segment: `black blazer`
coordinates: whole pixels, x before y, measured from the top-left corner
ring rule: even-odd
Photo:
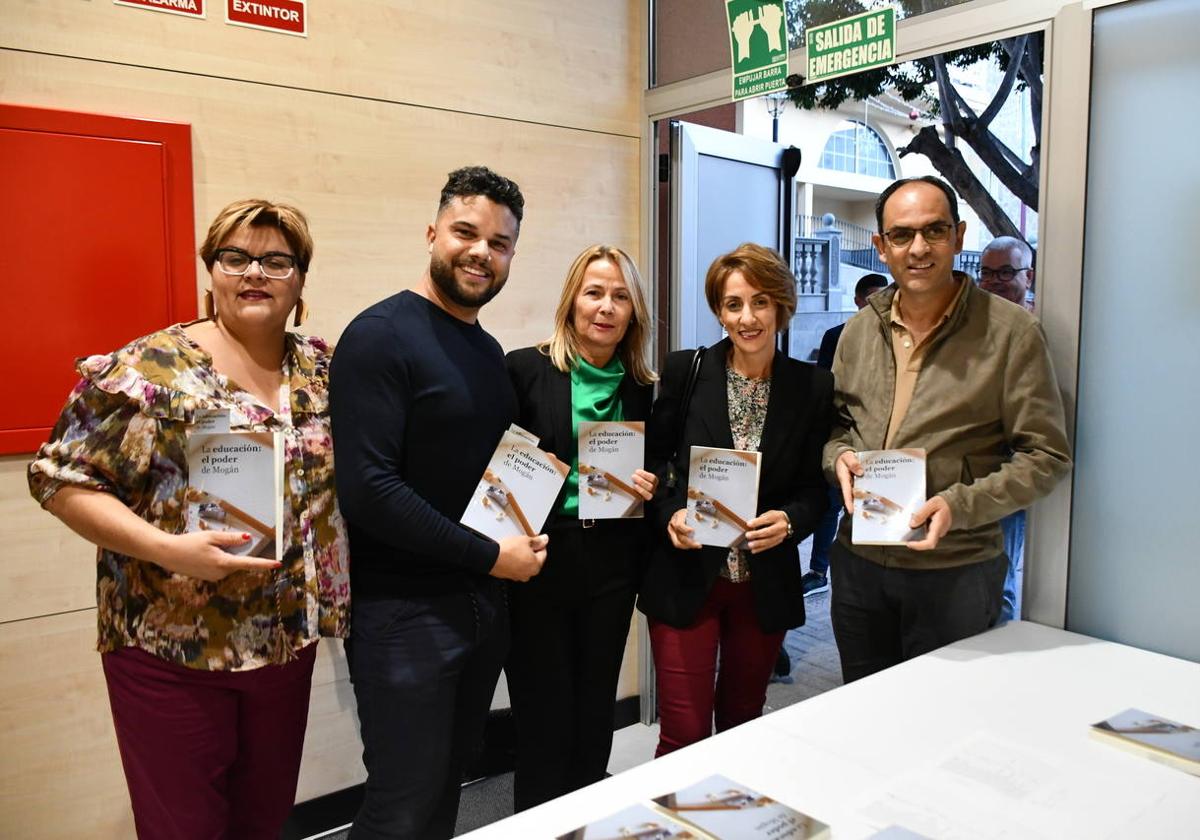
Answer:
[[[762,456],[757,512],[777,509],[787,513],[795,534],[771,550],[748,556],[755,607],[762,631],[775,632],[803,625],[805,618],[800,564],[796,549],[819,522],[827,506],[827,487],[821,468],[822,451],[830,433],[833,381],[831,373],[777,353],[772,366],[772,381],[760,449]],[[670,353],[663,368],[660,394],[653,408],[647,443],[648,460],[660,479],[660,497],[656,499],[656,543],[639,592],[638,607],[648,616],[679,628],[690,626],[704,603],[729,552],[724,548],[706,547],[696,550],[677,550],[670,544],[666,529],[672,515],[685,505],[690,445],[734,448],[728,416],[726,369],[731,343],[728,337],[706,351],[697,378],[674,466],[678,479],[675,489],[667,488],[667,464],[676,446],[679,412],[694,350]]]
[[[571,431],[571,388],[570,375],[556,369],[550,359],[534,346],[509,352],[506,363],[518,401],[517,424],[540,438],[539,447],[569,464],[578,444]],[[636,576],[640,571],[648,539],[649,505],[646,520],[606,520],[597,524],[605,530],[606,541],[616,538],[628,555],[624,558],[613,558],[613,570],[629,565],[617,560],[635,561],[625,571]],[[647,421],[650,415],[653,393],[653,384],[639,384],[628,371],[618,388],[624,420]],[[541,574],[531,580],[541,586],[549,586],[560,577],[561,562],[553,561],[554,546],[552,540],[546,565]],[[579,527],[579,521],[557,514],[563,496],[560,492],[544,530]]]

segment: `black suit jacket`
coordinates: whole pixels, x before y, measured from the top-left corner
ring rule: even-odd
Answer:
[[[816,363],[818,367],[831,371],[836,351],[837,344],[845,327],[844,323],[831,328],[824,333],[819,349]]]
[[[821,452],[828,437],[832,408],[833,377],[829,372],[777,353],[772,366],[771,387],[760,450],[762,457],[757,511],[782,510],[789,516],[795,534],[774,548],[748,558],[756,613],[763,632],[776,632],[804,624],[805,616],[797,545],[814,530],[827,506],[827,486],[821,470]],[[671,516],[685,505],[690,445],[734,448],[728,413],[726,369],[731,343],[728,337],[706,351],[695,386],[674,465],[677,476],[676,488],[667,488],[667,464],[675,448],[681,402],[694,350],[670,353],[663,370],[660,394],[653,410],[647,442],[648,460],[660,479],[660,496],[656,501],[656,544],[639,593],[638,606],[646,615],[676,627],[690,626],[704,603],[727,556],[727,549],[711,547],[682,551],[671,546],[666,529]]]
[[[550,359],[533,346],[509,352],[505,362],[518,400],[517,424],[540,438],[540,448],[549,452],[569,464],[578,445],[571,428],[572,415],[570,375],[556,369]],[[606,530],[606,540],[615,537],[627,556],[612,558],[613,578],[637,580],[648,543],[648,523],[643,520],[604,520],[596,525]],[[648,421],[652,404],[653,384],[638,384],[628,371],[618,388],[624,420]],[[555,557],[553,539],[543,571],[529,582],[541,588],[554,587],[558,581],[567,586],[564,565],[570,558]],[[563,497],[561,492],[554,504],[545,530],[579,527],[580,522],[557,513]]]

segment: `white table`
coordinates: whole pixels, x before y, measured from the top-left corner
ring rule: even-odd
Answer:
[[[1200,665],[1027,622],[1014,622],[793,706],[469,834],[472,840],[552,837],[629,805],[685,786],[719,772],[831,824],[835,838],[862,838],[893,822],[930,836],[972,838],[1200,838],[1200,779],[1090,738],[1089,725],[1132,706],[1192,725],[1200,724]]]

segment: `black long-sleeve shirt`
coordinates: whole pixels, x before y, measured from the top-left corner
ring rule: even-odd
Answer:
[[[516,415],[516,403],[499,344],[477,324],[465,324],[422,296],[407,290],[378,303],[356,317],[342,335],[333,358],[330,380],[336,479],[340,507],[349,530],[353,598],[390,597],[453,591],[466,587],[473,575],[486,575],[498,557],[498,545],[457,524],[499,440]]]

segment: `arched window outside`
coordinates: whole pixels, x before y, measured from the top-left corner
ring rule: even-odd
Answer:
[[[894,180],[896,176],[894,166],[885,144],[877,132],[862,122],[846,119],[830,136],[825,145],[819,165],[822,168]]]

